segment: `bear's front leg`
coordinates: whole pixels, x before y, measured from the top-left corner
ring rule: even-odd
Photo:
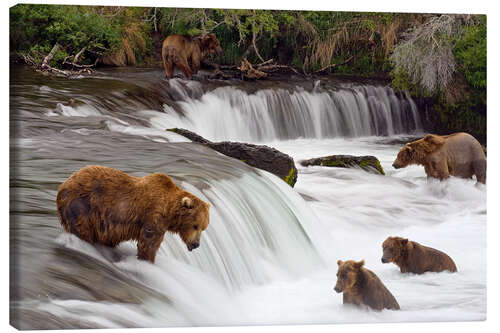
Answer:
[[[164,234],[165,233],[158,230],[153,225],[147,224],[142,227],[139,238],[137,246],[138,250],[138,259],[152,261],[150,262],[154,263],[156,254],[163,240]]]
[[[343,295],[343,304],[351,304],[358,305],[358,307],[361,303],[361,297],[360,299],[359,295],[351,295],[350,293],[346,292],[344,292]]]

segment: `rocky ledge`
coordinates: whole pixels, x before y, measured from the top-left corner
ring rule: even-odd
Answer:
[[[297,170],[294,161],[290,156],[270,147],[263,145],[259,145],[237,142],[224,141],[222,142],[212,142],[202,137],[195,133],[185,129],[177,128],[167,130],[183,136],[194,142],[202,144],[211,148],[222,154],[239,160],[253,167],[267,171],[277,176],[293,187],[297,180]]]
[[[302,166],[318,166],[337,167],[350,168],[354,167],[358,167],[368,172],[384,175],[386,175],[379,161],[376,157],[372,156],[363,156],[341,155],[333,155],[322,157],[299,161]]]

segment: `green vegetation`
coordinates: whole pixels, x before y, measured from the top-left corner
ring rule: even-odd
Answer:
[[[151,50],[151,41],[148,35],[150,28],[148,24],[137,19],[144,9],[136,8],[76,6],[56,5],[32,5],[20,4],[10,9],[10,50],[28,56],[38,63],[47,55],[57,42],[63,47],[57,52],[52,60],[51,65],[59,68],[66,57],[75,55],[85,47],[82,64],[92,64],[98,57],[105,54],[112,54],[121,49],[130,49],[134,56],[142,60],[146,58]]]
[[[486,15],[442,15],[433,17],[420,26],[410,31],[394,50],[391,59],[394,64],[392,75],[392,84],[396,89],[410,92],[413,97],[425,99],[432,111],[429,115],[436,131],[446,133],[461,131],[467,131],[483,142],[486,140]]]
[[[63,48],[53,59],[52,66],[60,67],[64,58],[75,54],[87,46],[84,57],[89,64],[98,57],[104,55],[111,56],[123,51],[130,58],[135,57],[131,65],[148,66],[159,63],[159,45],[164,37],[170,34],[196,35],[211,31],[217,35],[224,50],[223,55],[216,59],[218,63],[228,65],[239,64],[244,57],[254,64],[273,58],[281,64],[291,65],[308,73],[336,64],[335,72],[345,74],[368,75],[387,73],[390,67],[388,56],[397,41],[397,34],[409,27],[420,16],[411,14],[371,13],[259,10],[153,8],[135,7],[70,6],[56,5],[31,5],[23,4],[10,8],[11,51],[29,55],[38,61],[48,53],[56,42]]]
[[[362,161],[359,163],[360,168],[367,170],[368,170],[371,168],[375,169],[376,171],[382,175],[385,175],[385,172],[379,161],[380,160],[371,160],[367,159]]]
[[[292,66],[300,72],[310,74],[315,72],[390,78],[395,89],[408,92],[429,110],[437,132],[467,131],[484,139],[486,134],[486,17],[481,15],[452,15],[350,12],[256,10],[248,9],[195,9],[130,7],[35,5],[23,4],[10,8],[10,47],[12,54],[17,54],[26,60],[39,64],[57,42],[61,46],[52,59],[50,65],[57,68],[64,67],[64,59],[72,60],[81,51],[81,56],[77,57],[80,64],[93,64],[100,59],[102,64],[142,66],[161,66],[161,41],[169,34],[197,35],[208,32],[216,33],[224,52],[213,61],[223,65],[239,65],[244,57],[254,64],[274,58],[279,64]]]

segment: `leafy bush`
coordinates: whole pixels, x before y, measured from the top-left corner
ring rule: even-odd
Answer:
[[[466,79],[471,86],[477,88],[486,88],[486,16],[480,16],[480,20],[479,24],[465,28],[461,39],[457,41],[454,51],[456,62],[457,60],[458,70],[463,73]]]
[[[28,53],[38,60],[42,55],[46,55],[55,44],[59,43],[65,51],[58,52],[52,61],[57,65],[69,54],[74,55],[84,47],[93,52],[93,56],[104,53],[111,53],[121,46],[122,31],[120,26],[116,24],[110,19],[95,12],[92,7],[82,6],[47,5],[31,5],[21,4],[10,8],[10,40],[11,50]]]

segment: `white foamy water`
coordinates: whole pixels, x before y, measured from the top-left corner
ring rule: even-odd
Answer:
[[[167,296],[174,304],[159,304],[154,299],[139,305],[123,304],[97,308],[83,302],[56,301],[41,308],[57,315],[72,317],[86,313],[85,317],[107,327],[119,326],[130,321],[144,327],[161,326],[263,324],[484,320],[486,315],[486,187],[471,180],[452,178],[444,182],[428,181],[422,167],[393,170],[391,164],[399,146],[377,143],[377,138],[358,139],[300,140],[267,143],[299,159],[332,154],[377,155],[388,176],[372,175],[361,170],[319,167],[299,167],[298,181],[294,189],[272,175],[262,172],[229,182],[212,183],[212,189],[201,192],[185,183],[186,188],[212,204],[211,223],[198,250],[189,254],[177,236],[167,236],[154,265],[136,260],[134,244],[128,243],[119,246],[124,259],[113,263],[117,268],[147,286]],[[398,300],[402,310],[377,312],[369,309],[342,305],[342,295],[333,291],[338,259],[366,260],[366,267],[374,271]],[[381,244],[387,236],[401,236],[444,251],[453,258],[458,268],[458,273],[401,274],[395,264],[381,264]],[[61,241],[69,246],[106,262],[102,253],[73,236],[66,235]],[[306,195],[307,202],[299,194]]]
[[[164,113],[159,112],[149,120],[154,128],[165,129],[175,127],[182,127],[193,131],[210,140],[237,140],[247,142],[259,142],[280,139],[346,137],[354,137],[374,135],[392,135],[400,133],[411,133],[419,130],[421,126],[415,105],[412,100],[406,97],[396,97],[393,90],[387,87],[362,86],[322,92],[309,92],[299,88],[291,92],[283,89],[266,89],[250,94],[238,88],[230,87],[220,87],[203,95],[198,99],[187,99],[178,103],[183,110],[182,115],[174,111],[171,107],[165,106]]]
[[[33,300],[24,305],[72,322],[80,320],[102,327],[142,327],[375,322],[481,320],[486,318],[486,187],[471,180],[452,178],[443,182],[427,180],[423,168],[416,166],[394,170],[391,165],[401,145],[387,143],[401,134],[422,132],[415,104],[405,96],[396,96],[390,88],[370,86],[349,86],[335,91],[267,89],[249,93],[235,87],[220,87],[203,94],[199,84],[171,79],[170,85],[182,99],[176,102],[182,113],[167,105],[163,110],[140,109],[130,114],[138,123],[131,124],[112,111],[103,112],[94,108],[61,106],[55,111],[59,117],[103,117],[105,129],[125,140],[130,135],[171,145],[187,140],[164,129],[175,127],[190,129],[211,140],[232,140],[267,144],[293,157],[299,170],[298,180],[294,188],[267,172],[249,168],[241,162],[216,155],[201,161],[196,151],[182,156],[188,175],[180,185],[211,204],[210,224],[202,237],[200,248],[189,253],[177,235],[166,235],[154,264],[137,260],[135,243],[126,242],[114,249],[90,245],[67,233],[61,234],[56,241],[57,245],[91,257],[106,267],[151,290],[161,297],[145,297],[137,304],[111,299],[99,302],[70,299]],[[378,311],[342,305],[342,295],[334,292],[338,259],[366,260],[366,267],[376,273],[400,303],[401,311]],[[401,274],[395,264],[381,264],[381,244],[387,236],[401,236],[444,251],[453,258],[458,268],[458,273]],[[379,159],[387,175],[381,176],[354,169],[300,166],[299,160],[332,154],[373,155]],[[98,131],[90,132],[84,129],[72,129],[83,140]],[[149,155],[155,157],[163,152],[154,146]],[[21,142],[28,147],[35,144],[25,139]]]

